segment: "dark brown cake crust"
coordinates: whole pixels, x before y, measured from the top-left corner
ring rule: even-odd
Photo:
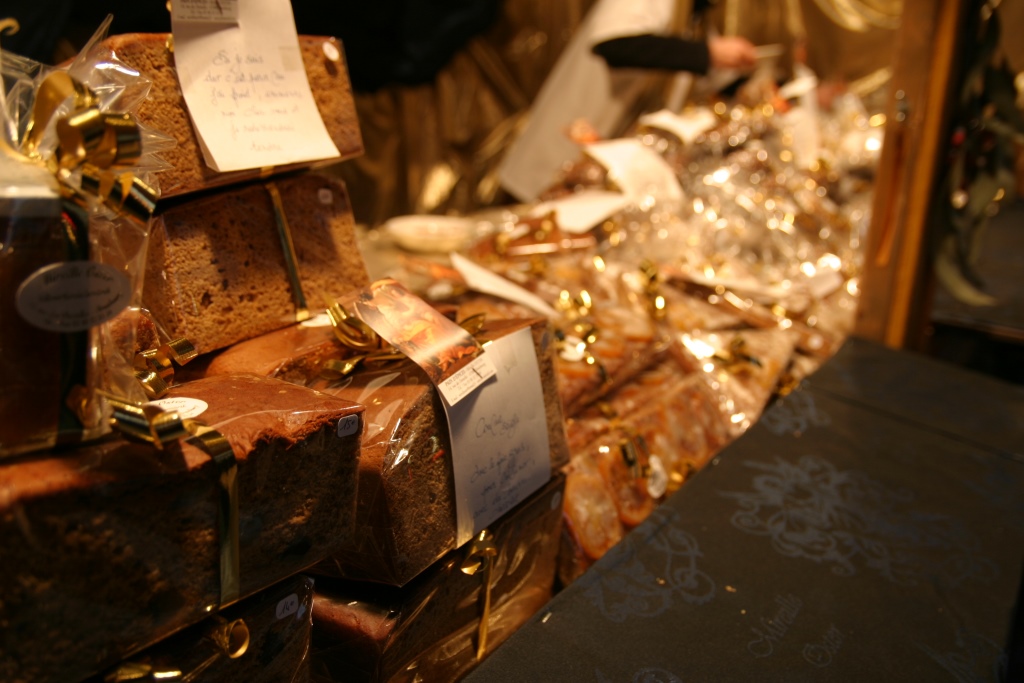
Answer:
[[[10,683],[79,680],[206,616],[205,607],[216,604],[220,595],[216,468],[208,456],[190,443],[176,442],[159,453],[149,446],[115,438],[68,453],[15,460],[0,467],[0,680]],[[307,567],[336,550],[349,536],[353,516],[361,407],[284,381],[229,375],[181,385],[170,394],[205,400],[210,408],[198,418],[222,433],[230,442],[238,462],[241,597],[249,595]],[[357,421],[351,434],[339,436],[338,424]]]

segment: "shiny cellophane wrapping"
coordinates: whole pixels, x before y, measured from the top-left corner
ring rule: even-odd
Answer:
[[[414,581],[399,589],[351,582],[321,580],[317,582],[313,613],[314,627],[311,660],[312,680],[318,683],[333,681],[454,681],[475,666],[483,599],[483,572],[469,576],[461,570],[469,545],[450,552]],[[554,580],[564,476],[559,475],[491,527],[497,549],[490,576],[490,606],[485,655],[494,649],[550,599]]]
[[[154,93],[139,110],[139,118],[142,123],[164,131],[175,138],[177,146],[165,155],[172,168],[162,175],[163,198],[170,198],[216,187],[239,183],[267,176],[268,169],[255,169],[222,173],[211,169],[205,162],[199,140],[194,131],[179,83],[170,46],[170,34],[136,34],[111,36],[101,44],[131,68],[154,82]],[[342,44],[335,37],[303,35],[298,38],[304,66],[317,107],[327,131],[341,155],[330,162],[336,162],[363,154],[363,146]],[[291,164],[272,169],[273,174],[306,167],[311,164]]]
[[[297,325],[233,346],[191,370],[209,375],[242,370],[283,378],[366,406],[360,465],[356,529],[353,542],[312,570],[318,574],[402,586],[454,547],[456,526],[454,486],[450,438],[441,399],[425,373],[411,362],[368,363],[341,380],[330,380],[322,374],[326,361],[355,355],[335,339],[330,327],[318,327],[307,324]],[[552,472],[568,461],[561,403],[558,396],[552,358],[556,343],[546,320],[536,319],[488,320],[476,337],[482,343],[530,327],[544,391]]]
[[[148,676],[150,680],[160,680],[161,676],[175,680],[170,674],[179,672],[195,683],[306,683],[309,679],[309,653],[312,627],[313,579],[303,575],[296,575],[222,611],[218,614],[177,634],[130,658],[87,683],[124,683],[133,679],[132,675]],[[218,643],[220,634],[241,621],[248,636],[248,643],[242,655],[229,648],[227,653]]]
[[[572,420],[567,424],[572,458],[566,470],[567,477],[559,577],[564,586],[572,582],[635,526],[642,522],[666,496],[675,492],[731,439],[727,416],[720,408],[718,398],[699,373],[688,373],[671,357],[639,375],[630,383]],[[629,463],[622,449],[629,442],[638,461]]]
[[[145,217],[132,218],[102,205],[98,198],[76,188],[77,198],[57,201],[54,177],[43,183],[34,180],[40,173],[50,174],[41,161],[60,154],[56,137],[48,127],[34,161],[12,161],[5,153],[0,174],[0,340],[0,458],[100,437],[110,431],[102,409],[93,392],[99,388],[133,400],[145,399],[131,368],[135,350],[135,323],[140,300],[149,226]],[[95,92],[96,106],[101,112],[134,113],[149,94],[152,83],[127,69],[112,55],[94,47],[83,52],[72,64],[59,70],[5,52],[0,60],[6,108],[0,112],[1,136],[11,148],[24,142],[37,94],[46,77],[65,71]],[[15,306],[19,287],[37,271],[50,265],[73,262],[83,265],[102,264],[127,279],[129,295],[117,301],[124,308],[119,315],[84,330],[54,331],[37,327],[21,316]],[[168,140],[156,130],[141,128],[141,156],[119,172],[128,171],[157,189],[159,172],[167,166],[158,156],[169,148]],[[42,194],[33,200],[9,193],[11,174],[17,186],[36,181]],[[72,114],[66,102],[53,115],[49,124]],[[82,183],[76,171],[62,182],[77,187]],[[38,129],[47,122],[33,122]]]
[[[270,188],[258,181],[195,199],[159,211],[154,219],[145,276],[144,302],[168,338],[187,337],[202,354],[295,323],[299,311]],[[355,230],[345,186],[334,179],[311,173],[279,179],[275,183],[294,246],[295,269],[308,308],[321,308],[335,297],[368,284],[369,279],[355,240]]]
[[[168,635],[203,618],[221,601],[221,543],[229,539],[218,532],[220,470],[208,454],[189,440],[172,441],[159,452],[151,445],[113,437],[76,450],[17,459],[0,466],[0,613],[0,680],[21,683],[79,680]],[[362,408],[353,403],[284,382],[250,376],[229,376],[200,380],[175,387],[168,396],[197,399],[209,405],[197,418],[226,437],[237,462],[240,561],[239,597],[244,597],[308,567],[334,552],[351,538]]]

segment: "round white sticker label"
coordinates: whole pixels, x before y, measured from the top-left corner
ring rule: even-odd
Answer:
[[[149,402],[150,405],[154,405],[166,411],[176,411],[182,419],[189,419],[196,418],[208,408],[208,404],[203,400],[187,397],[168,397]]]
[[[650,496],[655,499],[661,498],[666,493],[668,482],[668,477],[663,464],[659,456],[651,454],[649,458],[649,472],[647,480],[647,489]]]
[[[333,204],[334,196],[332,190],[326,188],[322,188],[318,190],[318,198],[321,204],[325,205],[329,205]]]
[[[131,283],[123,273],[109,265],[82,261],[51,264],[39,269],[23,281],[16,293],[16,306],[20,315],[33,326],[49,331],[65,333],[83,331],[112,319],[130,304]]]
[[[553,510],[560,506],[562,499],[562,495],[560,491],[559,491],[553,496],[549,507]]]

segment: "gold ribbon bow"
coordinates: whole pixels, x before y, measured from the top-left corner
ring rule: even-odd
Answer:
[[[137,162],[142,154],[141,130],[131,114],[101,112],[97,96],[90,88],[63,71],[55,71],[47,76],[37,89],[33,109],[20,150],[28,158],[44,165],[55,175],[65,196],[86,207],[92,197],[115,211],[144,222],[152,215],[156,201],[156,191],[130,172],[117,173],[114,169],[127,167]],[[59,110],[70,98],[72,111],[56,120],[55,126],[58,142],[55,152],[46,156],[41,147],[45,132]],[[79,188],[72,183],[72,171],[80,172]]]
[[[237,601],[240,594],[240,556],[237,463],[233,449],[225,437],[218,431],[192,419],[184,419],[175,411],[166,411],[152,404],[139,405],[102,391],[98,391],[107,400],[113,411],[110,424],[128,439],[150,444],[159,451],[172,442],[184,439],[207,454],[214,463],[218,476],[218,536],[220,544],[220,595],[217,605],[207,607],[209,612]]]
[[[461,566],[461,571],[470,576],[482,572],[482,585],[481,589],[482,601],[476,653],[477,662],[481,660],[486,652],[491,604],[491,577],[494,560],[498,553],[498,549],[494,541],[493,533],[485,529],[478,534],[470,544],[466,557]]]
[[[135,376],[142,384],[148,398],[152,400],[163,397],[169,389],[174,377],[174,364],[182,366],[192,360],[198,355],[198,351],[188,339],[180,338],[166,343],[157,348],[141,352],[134,359]]]
[[[657,265],[648,259],[644,259],[640,265],[640,270],[643,277],[643,292],[647,300],[648,312],[655,321],[663,320],[667,314],[667,307],[665,298],[661,292],[660,285],[660,277]]]
[[[736,335],[731,341],[728,348],[719,349],[711,356],[716,360],[722,363],[729,372],[736,374],[753,366],[758,368],[762,367],[762,363],[757,357],[753,356],[746,352],[746,340]]]
[[[355,355],[339,360],[327,360],[321,368],[321,373],[330,378],[334,379],[346,377],[362,364],[403,360],[407,357],[382,339],[372,328],[359,318],[349,313],[342,304],[336,302],[326,310],[336,339],[346,348],[356,352]],[[457,324],[474,337],[482,328],[486,319],[485,314],[481,313],[465,319]]]

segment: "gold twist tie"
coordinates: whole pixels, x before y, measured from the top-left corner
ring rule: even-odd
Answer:
[[[272,202],[274,215],[283,252],[287,273],[292,291],[296,310],[295,319],[298,323],[307,320],[310,316],[306,298],[303,291],[299,273],[298,260],[289,223],[286,216],[282,199],[276,183],[270,181],[265,185]]]
[[[625,438],[620,439],[618,444],[620,453],[635,479],[647,478],[650,474],[650,468],[649,464],[651,453],[645,438],[634,428],[625,423],[611,405],[606,402],[599,402],[598,407],[602,414],[609,419],[609,425],[612,430],[618,429],[626,434]]]
[[[480,624],[478,630],[478,641],[476,651],[477,662],[481,660],[486,652],[491,604],[491,576],[494,559],[497,555],[498,551],[493,535],[490,531],[485,529],[478,534],[470,543],[466,557],[461,566],[461,571],[471,577],[482,571],[482,579],[481,594],[482,598]]]
[[[174,364],[182,366],[195,358],[199,354],[193,344],[187,338],[178,338],[156,348],[138,353],[133,362],[136,377],[142,384],[147,396],[151,400],[158,399],[165,395],[174,379]]]
[[[648,310],[652,318],[657,321],[664,320],[668,312],[665,298],[661,292],[659,271],[656,264],[645,258],[640,265],[640,270],[643,277],[643,291],[647,300]]]
[[[712,358],[724,364],[727,370],[735,374],[743,370],[749,365],[759,368],[763,367],[761,361],[756,357],[746,352],[746,340],[738,336],[732,339],[728,348],[718,350],[713,354]]]
[[[581,361],[596,368],[603,384],[609,383],[610,378],[604,366],[592,353],[589,347],[598,340],[598,329],[590,320],[593,313],[594,301],[587,290],[583,288],[578,295],[574,296],[567,290],[562,290],[554,306],[568,321],[567,329],[556,329],[555,334],[558,345],[559,356],[566,361]]]
[[[220,543],[220,595],[217,605],[207,607],[209,612],[237,601],[240,595],[240,556],[237,463],[233,448],[220,432],[193,419],[183,419],[177,411],[166,411],[152,404],[138,405],[104,391],[98,391],[109,403],[113,410],[111,425],[128,439],[149,444],[160,450],[171,443],[183,439],[207,454],[214,463],[218,474],[218,536]]]

